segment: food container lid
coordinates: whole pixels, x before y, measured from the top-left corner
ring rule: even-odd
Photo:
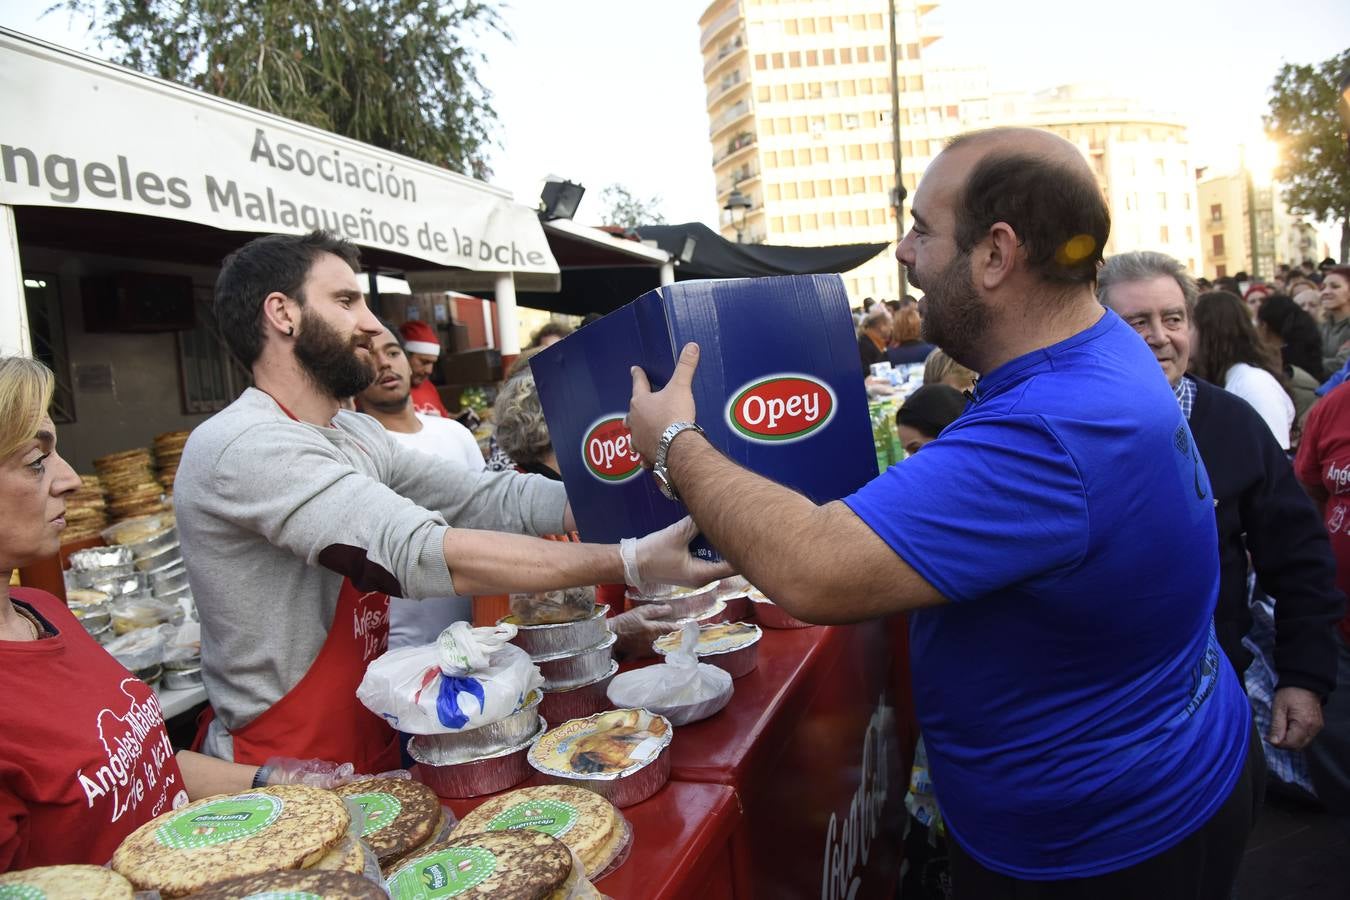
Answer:
[[[105,541],[118,545],[138,543],[157,537],[175,526],[175,518],[171,515],[161,513],[124,519],[109,526],[102,530],[101,534]]]
[[[517,617],[513,613],[498,620],[497,625],[509,624],[520,630],[536,631],[572,627],[576,627],[577,623],[607,616],[610,607],[606,604],[597,604],[591,614],[581,619],[565,622],[530,625],[521,624]]]
[[[135,567],[143,573],[156,574],[181,563],[182,559],[179,545],[176,541],[153,553],[135,559]]]
[[[675,585],[657,585],[648,593],[640,593],[630,587],[625,594],[635,602],[646,603],[656,603],[676,599],[683,600],[709,593],[717,590],[721,581],[715,581],[699,587],[692,588]]]
[[[126,547],[95,547],[82,550],[70,554],[69,559],[71,569],[76,572],[96,571],[100,569],[121,567],[130,565],[133,561],[132,552]]]
[[[727,601],[718,599],[711,606],[704,610],[693,616],[686,616],[675,620],[676,624],[681,624],[691,621],[703,623],[716,618],[724,613],[727,607]]]
[[[713,656],[738,651],[754,644],[761,639],[763,632],[756,624],[742,622],[732,622],[701,626],[699,630],[699,638],[695,650],[698,657]],[[682,632],[676,631],[662,636],[653,643],[653,648],[658,654],[666,655],[679,649]]]
[[[529,751],[528,760],[535,769],[546,774],[565,778],[602,781],[617,780],[638,771],[658,758],[673,739],[673,728],[665,717],[640,708],[605,711],[585,718],[571,720],[544,734]]]

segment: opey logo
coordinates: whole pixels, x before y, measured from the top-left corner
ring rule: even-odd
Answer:
[[[582,442],[582,454],[588,470],[595,478],[608,483],[624,482],[642,472],[641,458],[633,447],[630,430],[624,425],[624,415],[610,414],[602,417],[589,427]]]
[[[735,393],[726,410],[727,423],[743,437],[751,440],[769,442],[788,442],[803,439],[827,424],[834,414],[836,403],[835,396],[829,386],[807,375],[787,373],[768,376],[745,385]]]

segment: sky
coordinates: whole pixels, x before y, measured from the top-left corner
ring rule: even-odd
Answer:
[[[621,184],[640,197],[660,196],[659,209],[669,222],[701,221],[715,226],[717,214],[697,21],[708,4],[705,0],[513,0],[502,11],[511,39],[491,36],[478,40],[487,60],[480,72],[499,114],[498,145],[491,153],[492,180],[532,205],[547,174],[582,183],[588,190],[575,219],[584,224],[600,224],[604,208],[601,195],[606,185]],[[945,0],[930,16],[943,37],[926,51],[930,60],[943,65],[984,65],[996,90],[1036,90],[1084,80],[1105,85],[1114,93],[1175,114],[1189,126],[1197,162],[1221,169],[1235,164],[1237,145],[1258,137],[1268,89],[1281,62],[1317,63],[1350,46],[1350,3],[1345,0],[1138,0],[1112,5],[1084,0],[1023,0],[1016,4],[971,0]],[[41,15],[55,0],[0,0],[0,24],[62,45],[99,55],[90,35],[63,12]],[[858,5],[841,0],[841,9]]]

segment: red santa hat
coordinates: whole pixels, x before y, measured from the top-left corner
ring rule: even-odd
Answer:
[[[400,326],[399,330],[406,352],[436,357],[441,354],[441,346],[434,330],[429,324],[420,320],[411,320]]]

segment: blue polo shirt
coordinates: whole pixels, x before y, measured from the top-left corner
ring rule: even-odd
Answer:
[[[1245,761],[1251,714],[1234,672],[1215,641],[1212,621],[1219,581],[1216,521],[1210,483],[1176,399],[1145,343],[1109,310],[1094,326],[1056,345],[1016,358],[983,378],[967,411],[919,454],[889,470],[845,501],[890,547],[951,602],[911,614],[911,647],[916,706],[940,806],[952,836],[983,866],[1016,878],[1043,880],[1092,876],[1127,867],[1172,847],[1207,821],[1232,791]]]

